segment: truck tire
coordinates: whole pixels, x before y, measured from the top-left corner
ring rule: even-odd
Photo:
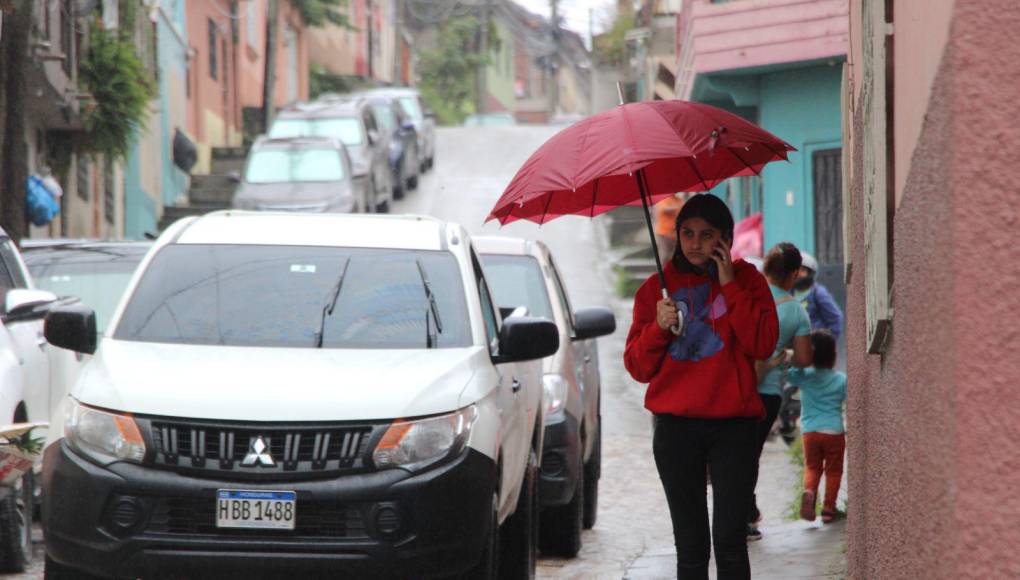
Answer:
[[[542,512],[540,523],[539,547],[542,553],[547,555],[572,558],[578,554],[582,545],[581,533],[583,528],[585,483],[584,479],[585,471],[583,464],[578,466],[578,473],[573,496],[570,502],[565,505],[548,508]]]
[[[535,578],[537,561],[538,509],[537,487],[538,483],[538,458],[533,448],[529,454],[528,462],[522,483],[522,487],[514,513],[508,518],[500,535],[501,542],[500,567],[499,579],[518,580],[530,580]]]
[[[33,475],[30,470],[20,481],[20,485],[7,491],[0,503],[0,572],[11,573],[23,573],[33,557],[32,532],[32,523],[34,511]]]
[[[498,519],[498,498],[494,493],[492,502],[489,531],[478,563],[469,571],[457,578],[461,580],[497,580],[499,575],[500,537]]]
[[[596,430],[596,437],[591,455],[584,468],[584,480],[585,488],[584,492],[583,529],[590,529],[594,527],[597,517],[599,482],[601,471],[602,446],[601,423]]]

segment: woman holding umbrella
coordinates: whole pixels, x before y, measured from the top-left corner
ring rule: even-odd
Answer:
[[[753,489],[757,454],[756,425],[765,413],[758,391],[753,361],[769,358],[779,336],[775,303],[764,278],[749,262],[730,260],[734,221],[726,205],[716,196],[701,194],[687,201],[676,220],[678,246],[663,272],[668,297],[662,297],[662,278],[653,274],[636,292],[632,324],[625,349],[625,366],[636,380],[649,383],[644,405],[654,414],[653,453],[669,506],[677,554],[677,578],[707,580],[710,548],[714,543],[719,580],[751,578],[746,542],[747,500]],[[710,539],[706,493],[706,470],[712,479],[714,506]]]

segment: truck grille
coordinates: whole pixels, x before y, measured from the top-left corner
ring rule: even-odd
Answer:
[[[215,521],[215,501],[211,496],[206,498],[174,497],[157,499],[146,529],[151,533],[194,536],[199,535],[291,537],[339,538],[356,539],[369,537],[360,507],[355,504],[346,504],[330,501],[299,501],[295,530],[262,530],[217,528]]]
[[[301,474],[316,476],[366,469],[366,454],[374,429],[372,425],[265,427],[152,420],[150,427],[156,465],[183,471],[213,472],[222,477],[227,474],[263,478],[274,476],[289,477]],[[260,452],[252,454],[257,446]]]

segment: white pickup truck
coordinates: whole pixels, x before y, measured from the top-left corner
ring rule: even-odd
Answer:
[[[159,238],[136,272],[92,360],[66,400],[65,437],[47,449],[43,467],[47,578],[230,575],[244,569],[254,576],[330,574],[335,577],[395,577],[532,578],[535,572],[538,468],[545,432],[541,359],[557,352],[560,334],[553,322],[512,315],[501,319],[467,232],[457,225],[415,216],[223,212],[179,221]],[[98,341],[81,306],[50,311],[45,334],[55,345],[90,353]]]
[[[81,359],[72,352],[50,346],[44,338],[43,318],[57,298],[53,293],[36,289],[17,247],[5,232],[0,228],[0,303],[2,307],[0,333],[0,424],[49,421],[52,404],[67,395],[70,377],[76,375]],[[35,500],[33,474],[29,473],[13,488],[0,489],[0,572],[21,572],[32,558],[31,531]]]

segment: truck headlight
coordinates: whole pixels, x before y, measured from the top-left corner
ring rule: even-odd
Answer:
[[[544,400],[546,407],[546,417],[563,410],[565,404],[569,385],[562,375],[554,373],[550,373],[543,376],[544,394]]]
[[[463,450],[473,425],[477,417],[477,410],[473,405],[450,414],[414,420],[399,419],[393,422],[377,445],[373,454],[374,463],[379,469],[395,467],[410,469],[417,469],[445,458],[457,455]]]
[[[135,421],[130,415],[113,413],[86,406],[71,398],[66,411],[64,435],[70,446],[103,465],[122,460],[140,463],[144,460],[146,449],[144,441]]]

